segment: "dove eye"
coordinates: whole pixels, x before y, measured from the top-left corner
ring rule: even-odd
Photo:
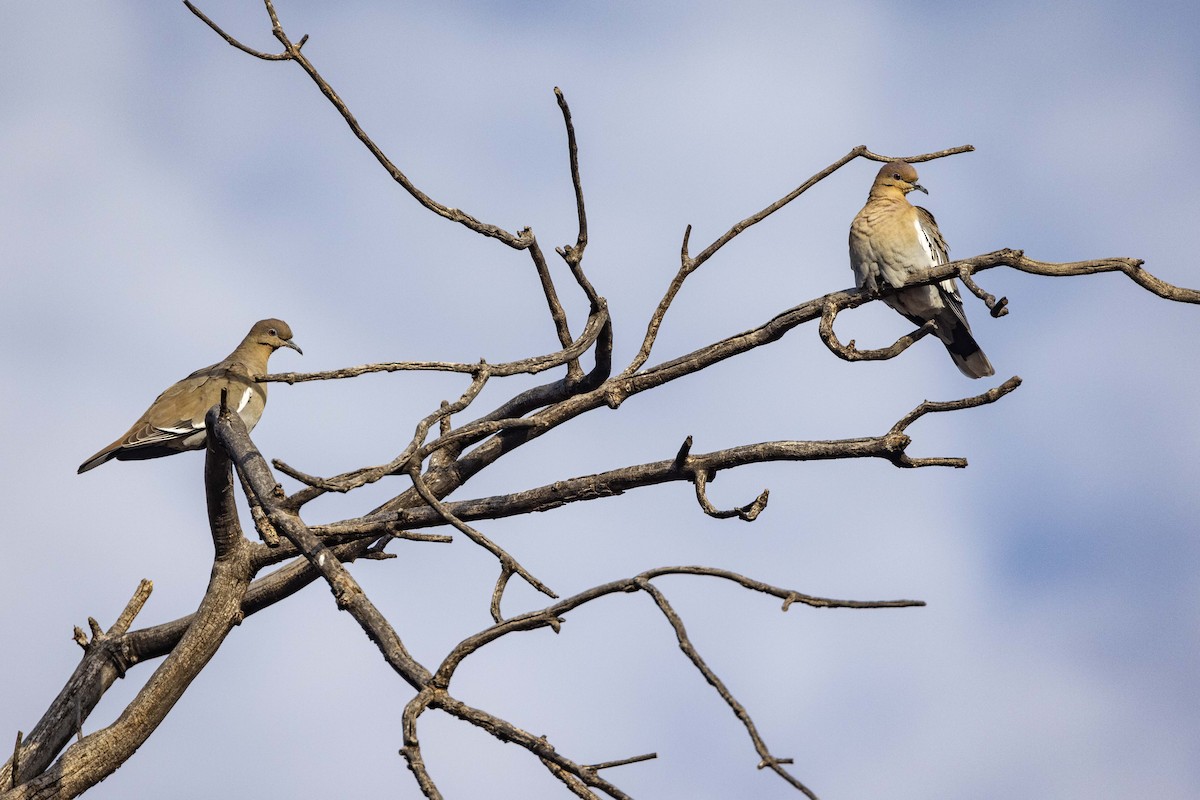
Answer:
[[[900,174],[898,173],[893,173],[892,177],[894,178],[892,179],[899,180],[900,178]]]
[[[273,328],[269,329],[268,334],[271,336],[276,336],[278,335],[276,329]]]

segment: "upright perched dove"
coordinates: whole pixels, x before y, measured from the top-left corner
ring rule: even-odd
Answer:
[[[875,291],[882,283],[898,289],[913,276],[948,261],[948,248],[931,213],[925,209],[911,205],[905,196],[914,189],[929,194],[918,182],[916,170],[906,162],[894,161],[883,166],[873,182],[867,202],[852,222],[849,237],[850,258],[857,285]],[[968,377],[977,378],[994,375],[993,367],[972,336],[955,280],[951,278],[937,284],[903,289],[884,298],[885,303],[919,326],[932,319],[935,332],[946,347],[959,370]]]

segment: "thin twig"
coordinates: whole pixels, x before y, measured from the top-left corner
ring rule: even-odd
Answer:
[[[833,330],[833,326],[838,310],[837,302],[830,301],[824,308],[818,330],[822,340],[835,355],[847,361],[880,360],[893,358],[936,329],[936,324],[931,320],[926,322],[918,329],[901,337],[889,347],[870,350],[858,350],[853,339],[844,345],[839,341]]]
[[[636,756],[590,765],[587,768],[594,771],[618,767],[654,759],[657,759],[657,753],[652,752]]]
[[[279,54],[269,54],[246,46],[227,33],[188,0],[184,0],[184,4],[189,10],[206,24],[229,44],[247,54],[263,60],[292,60],[292,54],[286,51]]]
[[[552,598],[559,597],[556,593],[526,570],[519,562],[485,535],[456,517],[429,489],[420,473],[420,464],[414,464],[409,468],[408,473],[418,493],[443,519],[499,560],[503,569],[511,570],[540,592]],[[493,595],[492,606],[494,615],[499,613],[499,596]],[[502,582],[498,582],[497,587],[501,592],[507,579]]]
[[[459,642],[440,664],[430,682],[431,686],[441,689],[447,689],[455,671],[466,658],[488,644],[511,633],[549,627],[556,630],[561,617],[573,610],[607,595],[635,592],[642,588],[642,582],[669,575],[684,575],[710,577],[735,583],[749,590],[773,596],[784,601],[783,612],[797,602],[816,608],[842,608],[871,609],[917,607],[926,605],[923,601],[906,599],[881,601],[842,600],[815,596],[761,582],[728,570],[701,566],[665,566],[648,570],[635,576],[595,586],[559,601],[542,609],[508,618]]]
[[[607,308],[601,307],[590,317],[582,335],[563,349],[552,353],[504,363],[492,364],[482,360],[477,363],[418,361],[377,363],[313,373],[302,373],[294,372],[270,374],[260,378],[259,382],[282,382],[292,384],[311,381],[344,379],[381,372],[412,371],[432,371],[461,373],[476,376],[485,371],[492,377],[506,377],[519,374],[537,374],[562,365],[582,355],[596,342],[609,318]]]
[[[651,596],[674,630],[680,648],[708,682],[718,693],[742,723],[761,759],[760,764],[764,764],[795,788],[813,800],[817,800],[816,795],[782,766],[785,761],[772,756],[750,715],[703,659],[689,639],[682,621],[661,591],[647,579],[639,581],[639,587]]]
[[[502,596],[509,580],[514,573],[514,571],[511,566],[502,562],[500,574],[494,587],[490,604],[490,612],[494,622],[498,623],[502,621],[501,604]]]
[[[425,687],[407,703],[402,714],[402,726],[404,746],[400,751],[423,793],[430,800],[441,800],[442,796],[431,776],[424,762],[416,729],[417,720],[435,696],[433,691]]]
[[[701,469],[694,473],[693,481],[698,502],[706,515],[719,519],[725,519],[736,517],[744,521],[753,522],[765,508],[769,498],[769,490],[765,489],[755,500],[746,505],[723,511],[712,505],[707,496],[706,487],[709,479],[707,473]]]
[[[563,116],[568,139],[568,149],[571,175],[576,201],[578,224],[578,233],[575,245],[562,247],[558,252],[571,265],[578,265],[581,260],[588,241],[587,222],[579,165],[577,141],[570,110],[564,95],[559,87],[554,87],[554,93]]]
[[[272,57],[241,45],[222,31],[189,3],[188,7],[231,45],[258,58],[295,61],[300,66],[340,114],[353,133],[398,184],[424,207],[441,217],[460,224],[481,235],[497,239],[510,247],[520,250],[529,246],[532,240],[522,235],[515,235],[497,226],[485,223],[459,209],[446,206],[436,201],[417,188],[366,133],[346,104],[301,51],[307,35],[297,43],[293,43],[282,27],[271,0],[264,0],[272,25],[272,33],[284,48],[284,53]]]

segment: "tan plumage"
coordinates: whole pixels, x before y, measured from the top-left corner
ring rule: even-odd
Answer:
[[[882,167],[873,182],[867,202],[852,222],[849,239],[850,258],[857,285],[875,291],[883,285],[900,288],[913,276],[934,266],[948,262],[948,247],[931,212],[909,203],[906,196],[913,189],[928,193],[919,183],[916,170],[907,162],[891,162]],[[973,379],[993,375],[992,366],[974,339],[964,314],[955,279],[948,279],[935,285],[913,287],[885,296],[885,302],[917,325],[933,320],[937,334],[962,373]]]
[[[85,461],[77,470],[80,474],[111,460],[136,460],[154,458],[203,447],[205,440],[205,416],[209,409],[220,402],[222,389],[227,390],[227,404],[237,411],[249,429],[253,428],[261,417],[266,401],[266,385],[255,380],[266,374],[268,359],[277,348],[287,347],[303,353],[292,340],[292,332],[287,323],[277,319],[266,319],[256,323],[235,350],[221,362],[194,372],[164,391],[124,435]]]

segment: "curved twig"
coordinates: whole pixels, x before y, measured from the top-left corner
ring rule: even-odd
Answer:
[[[753,522],[765,508],[769,497],[769,490],[765,489],[755,500],[746,505],[723,511],[716,508],[709,500],[706,493],[706,487],[709,479],[708,474],[702,470],[696,470],[693,475],[693,482],[698,503],[706,515],[719,519],[725,519],[736,517],[744,521]]]
[[[959,276],[964,284],[976,297],[983,301],[993,318],[998,318],[1008,313],[1008,301],[1006,297],[997,298],[993,295],[983,290],[973,278],[968,270],[960,270]]]
[[[419,692],[406,705],[402,714],[402,725],[404,746],[400,751],[423,793],[430,800],[441,800],[442,796],[424,763],[416,728],[417,719],[428,706],[434,696],[434,691],[426,687]]]
[[[933,331],[937,325],[931,320],[926,322],[912,333],[904,335],[889,347],[869,350],[858,350],[853,339],[846,344],[840,342],[832,329],[838,310],[837,302],[831,301],[824,306],[818,330],[820,338],[834,354],[846,361],[881,360],[893,358]]]
[[[490,612],[494,622],[498,623],[503,620],[501,612],[501,601],[503,593],[509,580],[514,573],[514,571],[510,565],[502,562],[501,566],[501,570],[493,590],[490,606]]]

